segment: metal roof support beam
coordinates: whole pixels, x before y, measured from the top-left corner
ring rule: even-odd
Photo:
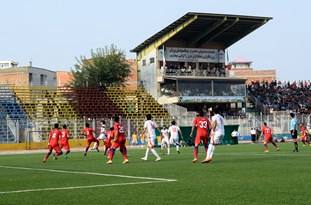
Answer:
[[[261,23],[259,23],[256,25],[251,26],[250,28],[245,31],[246,34],[251,32],[255,30],[266,23],[268,21],[266,20],[262,21]],[[239,36],[236,38],[231,39],[231,41],[227,42],[225,46],[227,47],[231,46],[234,42],[238,41],[245,37],[244,34],[243,36]]]
[[[195,37],[194,37],[193,41],[190,42],[190,45],[193,46],[201,40],[205,38],[208,35],[214,31],[222,25],[227,21],[227,17],[224,17],[223,20],[219,21],[215,23],[210,27],[206,28],[201,34]]]
[[[149,53],[163,44],[171,38],[182,30],[196,20],[199,17],[196,15],[194,16],[185,22],[178,26],[179,27],[174,28],[161,37],[145,48],[137,54],[137,58],[138,62],[140,60]]]
[[[235,20],[224,28],[214,34],[206,39],[205,38],[205,42],[207,42],[211,41],[216,38],[224,32],[228,30],[232,27],[237,23],[239,22],[239,18],[238,16]]]

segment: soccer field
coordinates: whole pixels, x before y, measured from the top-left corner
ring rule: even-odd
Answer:
[[[43,154],[12,155],[0,156],[0,205],[20,204],[24,205],[67,204],[80,205],[103,204],[116,205],[137,204],[226,204],[311,204],[309,193],[311,182],[310,176],[311,170],[311,147],[300,147],[300,153],[292,153],[293,144],[280,144],[281,152],[276,152],[270,145],[270,153],[263,153],[263,145],[255,144],[248,145],[222,146],[216,148],[214,160],[211,164],[192,163],[192,148],[183,148],[181,154],[177,154],[173,148],[170,156],[162,155],[162,161],[154,162],[154,158],[151,154],[147,162],[139,160],[144,155],[145,149],[132,149],[128,150],[130,163],[125,165],[121,164],[121,155],[118,151],[112,165],[105,165],[106,160],[103,153],[90,152],[86,160],[82,160],[82,153],[72,153],[69,159],[50,160],[45,164],[41,162]],[[201,158],[203,160],[203,148],[200,147]]]

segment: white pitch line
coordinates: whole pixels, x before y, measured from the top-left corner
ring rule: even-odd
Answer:
[[[246,153],[215,153],[215,155],[224,155],[231,156],[229,155],[234,156],[270,156],[268,157],[272,156],[276,156],[293,157],[310,157],[311,155],[305,154],[296,154],[280,153],[273,153],[275,152],[267,153],[250,153],[244,152]]]
[[[111,184],[93,185],[82,186],[66,187],[48,188],[34,189],[18,190],[12,191],[8,191],[0,192],[0,196],[2,194],[10,194],[19,193],[34,192],[47,191],[64,190],[82,189],[92,188],[97,187],[104,187],[119,186],[134,185],[143,184],[160,183],[167,182],[171,182],[169,181],[144,181],[142,182],[135,182],[123,183]]]
[[[158,181],[162,181],[171,182],[178,181],[175,179],[155,178],[147,177],[142,177],[134,176],[122,175],[110,174],[91,172],[73,171],[60,170],[50,169],[33,168],[25,167],[20,167],[8,166],[4,166],[0,165],[0,168],[14,169],[23,170],[25,170],[41,171],[50,172],[62,173],[73,174],[81,174],[90,175],[103,176],[116,177],[123,178],[138,179],[149,180]]]

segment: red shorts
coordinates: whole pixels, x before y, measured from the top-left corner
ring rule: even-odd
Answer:
[[[61,149],[58,144],[54,145],[48,145],[48,147],[49,151],[53,151],[54,150],[58,156],[59,155],[62,153]]]
[[[300,139],[303,141],[308,141],[308,137],[306,136],[304,136]]]
[[[96,142],[99,143],[99,140],[95,138],[87,138],[87,145],[89,146],[92,142]]]
[[[265,140],[263,140],[267,143],[274,141],[273,140],[273,138],[271,137],[265,137]]]
[[[110,148],[112,144],[110,139],[105,139],[104,141],[104,145],[108,148]]]
[[[201,136],[197,135],[195,139],[195,146],[198,146],[200,143],[202,139],[203,143],[203,144],[207,144],[208,140],[208,137],[206,136]]]
[[[70,148],[69,143],[61,143],[60,146],[60,148],[65,150],[70,151]]]
[[[125,147],[126,139],[124,138],[120,138],[114,142],[113,140],[112,142],[112,146],[111,147],[115,149],[120,148],[118,147],[122,148],[120,147]]]

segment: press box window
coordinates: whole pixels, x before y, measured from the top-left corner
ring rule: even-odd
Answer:
[[[29,73],[29,84],[32,84],[33,78],[33,74],[31,73]]]
[[[47,75],[41,74],[40,77],[40,85],[47,85]]]

